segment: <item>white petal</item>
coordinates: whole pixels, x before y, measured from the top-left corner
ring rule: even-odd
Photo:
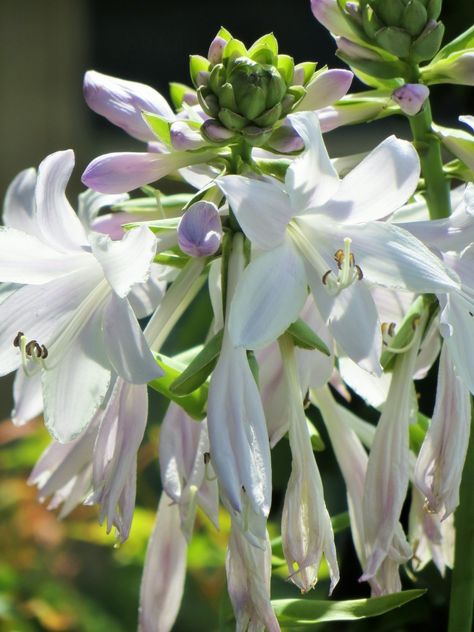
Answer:
[[[290,117],[292,125],[304,141],[305,147],[301,155],[294,160],[286,172],[285,183],[294,210],[296,215],[325,203],[339,186],[339,179],[327,152],[321,132],[318,117],[314,112],[301,112]]]
[[[109,359],[116,372],[126,381],[135,384],[143,384],[153,379],[163,375],[163,371],[156,362],[137,321],[130,305],[126,299],[121,299],[113,292],[104,311],[103,326],[103,333]]]
[[[431,423],[420,450],[415,468],[415,483],[429,503],[430,509],[436,513],[443,512],[443,519],[452,513],[459,503],[459,488],[469,440],[471,411],[469,393],[464,383],[455,373],[449,355],[448,347],[444,345],[441,353],[435,407]]]
[[[328,240],[332,232],[335,243],[341,243],[344,236],[349,236],[352,240],[351,248],[356,262],[361,268],[365,279],[388,288],[410,290],[416,292],[434,292],[458,288],[459,284],[454,280],[440,259],[436,256],[418,240],[406,231],[388,223],[373,222],[367,224],[355,225],[338,228],[332,224],[328,224],[324,227]]]
[[[81,267],[86,266],[93,262],[91,256],[85,252],[69,255],[64,254],[30,234],[20,231],[14,228],[0,227],[0,279],[5,282],[36,284],[46,283],[65,275]]]
[[[286,240],[283,244],[259,256],[245,269],[232,299],[229,326],[231,337],[234,344],[249,349],[260,347],[270,343],[283,333],[289,325],[297,319],[307,297],[307,284],[303,262],[290,241]]]
[[[41,235],[44,240],[59,251],[80,250],[83,245],[87,243],[84,229],[78,217],[67,200],[65,192],[74,164],[74,154],[72,150],[67,150],[54,153],[43,160],[39,167],[35,193],[36,203],[36,221]]]
[[[337,343],[350,358],[364,369],[379,376],[381,369],[379,361],[382,343],[380,324],[373,299],[364,281],[357,281],[347,288],[343,289],[337,296],[329,295],[318,273],[312,268],[307,265],[307,277],[317,306],[321,314],[327,323],[330,331]]]
[[[411,143],[396,138],[392,135],[379,145],[341,181],[340,187],[327,203],[317,211],[328,215],[335,221],[342,221],[350,223],[366,222],[386,217],[405,203],[416,189],[420,172],[420,168],[418,156]]]
[[[89,279],[76,275],[69,275],[40,286],[27,286],[21,287],[0,304],[0,317],[2,324],[0,331],[0,374],[5,375],[18,367],[20,363],[20,351],[13,346],[13,341],[19,331],[23,332],[28,340],[35,340],[49,348],[51,343],[55,341],[65,324],[73,316],[81,302],[91,289]]]
[[[102,267],[107,280],[115,292],[122,298],[126,296],[134,284],[143,283],[148,279],[152,262],[156,251],[156,240],[152,232],[146,226],[130,230],[120,241],[113,241],[106,235],[90,235],[90,241],[94,255]]]
[[[16,373],[13,389],[14,403],[14,408],[11,413],[12,421],[16,426],[22,426],[39,415],[43,410],[43,401],[41,385],[41,376],[40,372],[30,378],[26,376],[21,366]]]
[[[221,485],[234,509],[238,512],[242,511],[242,485],[255,512],[262,517],[268,516],[271,500],[271,470],[270,451],[264,414],[259,391],[250,369],[245,350],[232,348],[229,340],[225,338],[219,359],[211,379],[208,402],[208,426],[212,464],[217,474]]]
[[[317,75],[306,87],[306,94],[296,107],[294,111],[307,111],[320,109],[330,105],[341,98],[348,92],[354,75],[351,71],[340,69],[334,69],[332,70],[327,70]]]
[[[112,206],[125,201],[129,198],[128,194],[112,194],[108,195],[99,193],[89,189],[79,195],[78,202],[78,216],[84,227],[87,231],[93,230],[93,223],[97,218],[101,209],[104,207]]]
[[[187,543],[180,529],[180,515],[178,505],[172,503],[171,499],[163,492],[161,496],[154,528],[148,544],[140,591],[139,626],[140,632],[169,632],[174,625],[180,606],[183,594],[186,570],[186,563]]]
[[[164,296],[167,284],[166,280],[159,278],[168,271],[162,266],[158,264],[152,264],[150,276],[148,280],[144,283],[133,285],[127,297],[134,312],[138,319],[144,318],[152,313],[157,307]]]
[[[339,370],[342,378],[347,385],[369,405],[375,408],[379,408],[386,400],[390,384],[391,377],[391,373],[383,373],[379,376],[371,374],[364,370],[349,358],[344,356],[339,358]]]
[[[223,191],[245,234],[258,248],[269,249],[278,245],[283,241],[286,228],[293,214],[289,198],[278,185],[252,179],[236,175],[230,175],[219,179],[217,183]]]
[[[35,206],[35,200],[34,193],[36,182],[36,169],[30,168],[19,173],[10,184],[5,195],[3,215],[3,220],[5,225],[33,235],[37,233],[37,229],[34,216]]]
[[[471,392],[474,393],[474,365],[472,353],[465,351],[472,349],[474,344],[474,317],[470,314],[474,314],[474,305],[460,295],[453,293],[444,300],[446,306],[444,308],[441,315],[441,325],[440,330],[449,348],[449,352],[457,372]]]
[[[76,438],[89,423],[103,401],[110,383],[110,370],[102,339],[100,328],[101,313],[99,309],[89,318],[69,347],[68,351],[57,365],[43,372],[43,392],[45,425],[53,437],[61,443],[66,443]]]

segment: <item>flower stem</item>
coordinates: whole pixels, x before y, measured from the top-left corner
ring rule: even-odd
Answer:
[[[455,561],[452,574],[448,632],[471,632],[473,620],[474,596],[474,467],[474,435],[471,422],[471,430],[469,444],[460,489],[460,503],[455,514],[456,539],[455,544]],[[474,419],[474,402],[472,402],[472,422]]]
[[[426,198],[431,219],[441,219],[449,216],[451,211],[449,184],[443,170],[440,142],[432,130],[432,118],[429,100],[427,100],[424,107],[420,113],[409,118],[415,146],[419,154],[423,176],[426,184]]]

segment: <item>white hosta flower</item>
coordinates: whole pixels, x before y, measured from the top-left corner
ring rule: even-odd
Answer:
[[[12,221],[13,211],[10,205],[9,226],[0,229],[0,280],[21,285],[0,304],[0,315],[3,324],[0,336],[0,371],[3,376],[22,365],[27,375],[41,370],[45,421],[49,430],[57,440],[65,442],[77,437],[95,414],[105,397],[113,371],[130,383],[140,384],[159,376],[161,372],[150,351],[127,298],[133,285],[147,281],[155,250],[155,238],[147,228],[131,230],[123,240],[114,243],[106,235],[86,234],[80,221],[65,197],[65,188],[74,164],[73,151],[53,153],[41,163],[34,189],[34,197]],[[9,193],[15,197],[25,178],[31,183],[35,175],[30,171],[19,175],[12,185]]]
[[[197,504],[203,509],[217,528],[218,524],[218,490],[217,481],[210,462],[209,443],[206,419],[198,423],[187,415],[183,409],[176,404],[171,403],[160,427],[159,458],[162,485],[167,494],[179,507],[182,531],[188,541],[191,537]]]
[[[351,525],[351,531],[355,549],[362,567],[366,564],[365,536],[363,506],[363,497],[368,458],[367,454],[359,438],[347,422],[350,417],[355,417],[352,413],[336,403],[328,389],[324,388],[311,391],[311,400],[319,409],[328,432],[335,455],[346,485],[348,506]],[[403,542],[401,525],[398,525],[390,550],[391,557],[387,557],[381,565],[374,577],[368,579],[373,596],[387,594],[401,590],[401,583],[399,575],[399,562],[407,560],[411,552],[407,550],[407,555],[403,556]],[[372,377],[365,372],[366,377]]]
[[[400,561],[404,561],[405,553],[410,557],[410,549],[405,540],[404,536],[400,534],[398,545],[394,547],[393,542],[399,528],[399,519],[409,482],[409,437],[408,433],[413,391],[412,377],[415,367],[416,358],[426,317],[422,316],[420,322],[415,331],[411,348],[397,360],[394,368],[388,396],[378,423],[368,461],[363,500],[364,531],[367,561],[362,579],[368,580],[375,576],[381,565],[387,557],[394,558],[394,548],[400,551]]]
[[[380,372],[381,334],[376,309],[365,281],[397,289],[410,289],[417,292],[431,292],[458,287],[435,256],[409,233],[388,223],[376,221],[390,215],[412,195],[418,182],[419,160],[410,143],[391,137],[379,145],[343,179],[339,179],[326,151],[316,115],[307,112],[292,115],[292,124],[305,142],[306,149],[288,168],[284,184],[256,180],[233,175],[220,178],[218,182],[246,235],[260,252],[245,270],[233,300],[229,326],[233,344],[250,348],[259,348],[275,340],[299,315],[307,296],[307,285],[311,287],[317,307],[336,341],[348,356],[372,372]]]
[[[162,491],[154,527],[149,541],[146,555],[140,591],[139,628],[140,632],[169,632],[174,625],[182,599],[184,588],[186,569],[187,542],[180,528],[180,514],[179,507]]]
[[[279,632],[280,627],[271,606],[270,597],[271,562],[271,546],[267,533],[263,549],[251,545],[242,532],[240,526],[233,522],[230,535],[226,560],[226,570],[229,595],[232,603],[236,619],[236,631],[241,632],[262,632],[266,630],[270,632]]]
[[[469,391],[461,379],[454,370],[446,343],[441,351],[435,406],[431,423],[420,450],[415,468],[415,484],[425,498],[428,510],[434,513],[440,513],[443,520],[453,512],[459,503],[459,488],[469,440],[471,413]]]
[[[291,341],[283,338],[280,343],[282,352],[288,397],[291,402],[289,425],[289,439],[292,456],[292,469],[285,496],[281,527],[283,551],[287,562],[291,580],[304,592],[313,588],[317,581],[321,559],[324,554],[328,563],[331,581],[330,594],[339,580],[339,573],[331,521],[325,503],[322,483],[313,452],[305,415],[300,387],[298,381],[293,345]]]
[[[234,348],[230,338],[227,321],[224,328],[224,336],[220,356],[211,378],[208,400],[208,425],[211,459],[220,484],[234,511],[242,514],[246,512],[248,502],[255,513],[264,518],[268,516],[271,500],[271,466],[269,442],[264,413],[259,391],[243,348]],[[233,240],[232,251],[230,258],[227,297],[227,318],[235,286],[242,273],[244,263],[243,244],[243,235],[236,235]]]

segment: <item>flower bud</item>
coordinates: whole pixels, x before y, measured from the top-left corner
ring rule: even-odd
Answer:
[[[306,94],[305,87],[313,77],[316,65],[310,62],[305,62],[295,67],[294,61],[289,55],[278,55],[278,43],[272,34],[263,36],[247,50],[243,43],[231,37],[226,30],[221,29],[211,45],[207,59],[197,55],[191,56],[190,67],[192,80],[197,89],[198,100],[203,110],[214,122],[216,126],[203,126],[202,133],[206,140],[223,144],[230,142],[237,142],[240,136],[249,144],[259,146],[265,144],[272,132],[272,128],[290,112]],[[226,136],[220,131],[225,128],[232,133]],[[217,131],[217,138],[212,137]]]
[[[403,112],[408,115],[413,116],[419,112],[422,108],[424,103],[429,95],[429,91],[428,87],[422,84],[406,84],[398,88],[392,93],[392,98],[400,107]]]
[[[215,205],[208,202],[202,201],[194,204],[188,209],[182,217],[178,226],[178,243],[182,251],[194,257],[198,257],[209,256],[215,253],[219,248],[222,237],[222,228],[219,214]]]

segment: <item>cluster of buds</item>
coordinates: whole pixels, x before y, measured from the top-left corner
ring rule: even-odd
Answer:
[[[207,58],[193,54],[190,59],[190,71],[192,80],[196,88],[199,102],[205,113],[210,117],[200,129],[207,141],[219,144],[242,140],[253,146],[262,146],[267,142],[276,124],[292,111],[306,94],[305,87],[313,76],[317,64],[308,62],[295,65],[291,56],[278,54],[278,43],[273,34],[266,35],[257,40],[248,50],[242,42],[232,37],[228,31],[221,29],[211,44]]]
[[[402,59],[416,63],[431,59],[436,53],[440,47],[444,32],[444,25],[438,19],[441,9],[442,0],[360,0],[359,4],[353,3],[345,3],[345,9],[346,15],[357,28],[363,38],[394,55]]]

